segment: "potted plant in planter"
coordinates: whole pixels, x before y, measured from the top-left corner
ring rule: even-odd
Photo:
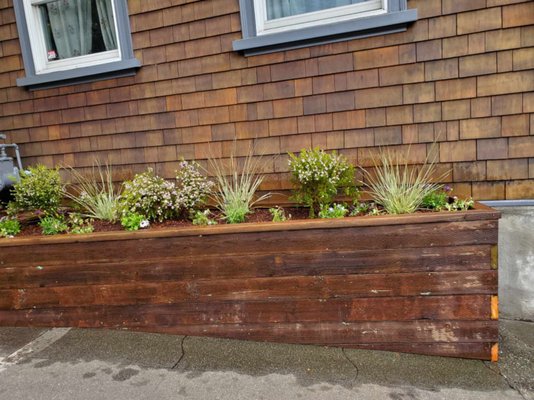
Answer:
[[[20,238],[0,240],[0,324],[6,326],[54,326],[97,327],[268,341],[377,349],[484,359],[495,358],[497,335],[496,297],[497,290],[496,249],[498,212],[477,204],[473,209],[451,212],[427,212],[406,214],[294,220],[279,222],[177,227],[168,229]]]

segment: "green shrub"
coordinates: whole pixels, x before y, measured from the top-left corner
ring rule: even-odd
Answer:
[[[223,214],[228,223],[240,223],[245,221],[246,216],[252,212],[253,205],[258,202],[270,197],[270,194],[266,194],[256,199],[255,194],[264,177],[259,172],[261,168],[261,157],[253,158],[251,149],[245,158],[240,173],[237,161],[232,153],[227,166],[220,160],[216,160],[211,157],[209,161],[214,173],[216,184],[216,191],[213,196],[216,206]]]
[[[295,187],[292,198],[296,202],[301,203],[309,207],[310,211],[310,217],[315,217],[316,213],[325,207],[329,207],[338,194],[343,194],[349,196],[355,201],[358,197],[359,193],[354,183],[354,168],[343,155],[340,155],[335,152],[328,153],[318,148],[308,150],[303,149],[298,156],[290,153],[289,165],[292,176],[292,182]]]
[[[341,204],[337,204],[335,203],[331,206],[322,208],[319,213],[319,218],[327,219],[334,218],[342,218],[346,216],[349,211],[348,208]]]
[[[210,214],[211,214],[210,210],[207,209],[203,211],[199,211],[199,210],[195,211],[193,215],[192,220],[193,225],[216,225],[217,223],[218,222],[210,218]]]
[[[149,220],[154,220],[161,221],[172,218],[177,214],[175,206],[176,194],[176,188],[174,184],[154,174],[153,170],[149,168],[148,170],[142,173],[136,174],[133,180],[124,182],[121,198],[122,211],[123,216],[131,213],[142,215]]]
[[[63,216],[57,215],[49,215],[42,218],[39,223],[40,226],[44,235],[54,235],[66,232],[68,231],[68,225]]]
[[[0,218],[0,237],[11,237],[15,236],[19,233],[21,229],[19,221],[17,219],[6,217],[2,217],[4,218]]]
[[[63,193],[63,189],[58,168],[52,169],[46,167],[42,165],[38,165],[34,167],[30,167],[25,171],[20,174],[20,180],[13,185],[12,192],[14,199],[12,207],[24,210],[40,210],[47,214],[52,214],[57,210],[61,202]]]
[[[282,222],[287,221],[288,217],[286,217],[285,211],[282,207],[276,206],[274,207],[269,209],[269,211],[272,217],[272,221],[275,222]],[[289,214],[289,219],[291,217]]]
[[[180,168],[176,171],[176,198],[174,204],[177,212],[186,215],[193,213],[204,205],[212,192],[214,183],[210,181],[201,173],[199,164],[194,161],[188,161],[182,160],[179,165]]]
[[[435,170],[435,162],[427,159],[423,165],[417,168],[415,167],[410,168],[408,164],[409,150],[404,154],[393,154],[387,150],[381,149],[378,160],[374,160],[375,170],[375,175],[363,170],[367,180],[368,192],[376,203],[382,205],[387,214],[399,214],[415,212],[423,203],[423,199],[440,188],[441,184],[431,183]],[[444,173],[438,180],[442,179],[445,175]]]
[[[145,228],[149,226],[149,221],[142,215],[134,212],[130,212],[125,214],[121,218],[121,224],[125,229],[129,231],[133,231],[137,230],[141,228]]]
[[[64,190],[64,196],[71,199],[81,208],[83,216],[95,219],[104,220],[114,222],[119,218],[119,209],[120,189],[115,189],[113,182],[111,166],[102,167],[100,164],[93,166],[91,174],[84,176],[72,168],[69,168],[70,172],[75,184],[72,188],[73,193]]]

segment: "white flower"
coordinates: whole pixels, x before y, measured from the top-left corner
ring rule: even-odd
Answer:
[[[141,221],[139,226],[141,227],[139,228],[145,228],[149,227],[150,224],[148,220],[147,221],[146,219]]]

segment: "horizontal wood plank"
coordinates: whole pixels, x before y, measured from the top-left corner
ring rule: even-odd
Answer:
[[[458,222],[476,220],[499,220],[501,213],[480,203],[476,203],[474,210],[451,212],[432,212],[396,215],[366,216],[324,220],[320,219],[287,221],[280,223],[253,223],[221,225],[205,227],[197,227],[175,228],[156,230],[144,230],[133,232],[105,232],[88,235],[60,235],[45,237],[18,238],[14,240],[0,240],[0,248],[5,247],[50,244],[89,242],[104,242],[130,240],[133,236],[135,240],[142,239],[150,239],[172,237],[192,237],[216,235],[262,232],[282,232],[330,229],[371,227],[418,224],[427,224],[449,222]]]
[[[276,232],[240,233],[224,235],[213,235],[197,237],[166,238],[137,240],[131,239],[120,242],[120,246],[115,242],[84,242],[4,247],[0,255],[0,264],[1,268],[21,266],[45,266],[65,263],[82,264],[90,260],[94,262],[135,262],[141,260],[158,260],[184,256],[195,257],[208,253],[214,256],[222,255],[226,257],[235,255],[316,252],[330,252],[354,250],[373,250],[380,251],[390,249],[425,248],[453,246],[478,245],[489,245],[497,243],[496,221],[479,221],[367,227],[357,228],[339,228],[334,235],[328,229],[309,230],[290,232]]]
[[[280,342],[286,343],[346,346],[350,344],[383,343],[471,343],[494,342],[498,341],[498,322],[485,321],[400,321],[341,323],[326,323],[307,324],[303,323],[289,324],[274,324],[267,327],[258,324],[250,325],[202,325],[166,327],[162,326],[146,328],[134,328],[134,330],[173,334],[196,336],[207,336],[234,339]]]
[[[49,318],[68,321],[69,326],[83,327],[88,324],[92,327],[116,327],[117,322],[124,327],[152,326],[156,324],[162,326],[178,326],[208,324],[265,324],[266,329],[270,324],[301,322],[322,322],[393,321],[416,320],[424,319],[431,320],[477,320],[489,318],[491,307],[490,296],[483,295],[452,296],[363,298],[351,299],[319,299],[263,301],[232,301],[186,302],[163,305],[107,306],[57,307],[45,309],[32,309],[25,315],[32,324],[39,324]],[[0,311],[1,323],[6,323],[17,314]],[[25,317],[23,313],[19,313],[17,317]]]
[[[368,350],[376,350],[396,352],[407,353],[413,353],[432,356],[439,356],[456,357],[470,359],[487,360],[491,360],[491,348],[495,342],[465,343],[460,343],[455,342],[451,343],[385,343],[363,344],[356,345],[352,344],[345,344],[341,347]]]
[[[480,246],[458,246],[410,249],[390,249],[377,252],[373,250],[347,251],[342,252],[332,251],[328,252],[314,251],[303,253],[277,253],[261,255],[229,255],[224,257],[207,255],[194,257],[179,256],[174,259],[154,261],[146,261],[142,259],[135,261],[120,261],[105,263],[95,263],[90,258],[82,265],[73,264],[67,261],[50,265],[43,263],[26,267],[14,267],[0,268],[0,289],[39,287],[169,281],[215,279],[320,275],[332,275],[378,273],[392,273],[426,271],[430,272],[434,271],[483,270],[490,269],[490,245]]]
[[[64,286],[37,288],[33,287],[5,290],[0,290],[0,309],[44,308],[53,306],[68,307],[95,305],[168,304],[189,301],[195,302],[281,300],[371,297],[424,296],[474,294],[492,294],[497,292],[497,271],[487,270],[485,271],[469,271],[421,273],[318,276],[301,276],[289,277],[182,281],[170,282],[148,282],[140,281],[136,283],[97,285]]]

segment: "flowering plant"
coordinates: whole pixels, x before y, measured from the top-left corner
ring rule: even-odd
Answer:
[[[149,226],[149,222],[143,215],[136,213],[132,212],[128,212],[122,216],[121,220],[121,224],[125,229],[129,231],[133,231],[137,230],[141,228],[146,228]]]
[[[334,199],[340,192],[356,200],[358,196],[359,192],[354,183],[354,168],[343,155],[339,155],[335,151],[330,154],[319,148],[310,149],[310,150],[303,149],[298,156],[290,153],[289,167],[292,174],[292,183],[296,186],[293,196],[293,200],[306,205],[310,207],[310,217],[314,217],[316,213],[325,207],[329,207]]]
[[[143,215],[149,220],[156,220],[161,221],[172,218],[176,214],[175,203],[177,195],[177,191],[174,184],[154,174],[153,170],[150,168],[141,174],[136,174],[133,180],[124,182],[123,191],[121,196],[122,212],[123,216],[130,213],[134,213]]]
[[[346,216],[348,212],[349,211],[347,207],[342,204],[338,204],[334,203],[333,205],[329,207],[327,206],[322,208],[320,212],[319,213],[319,218],[327,219],[334,218],[342,218]]]
[[[200,166],[194,161],[189,162],[184,160],[179,163],[179,168],[176,172],[176,197],[174,201],[176,209],[190,214],[205,204],[206,201],[211,193],[214,186],[214,183],[208,180],[200,171]]]
[[[176,173],[176,183],[164,179],[154,174],[152,169],[136,175],[132,181],[125,181],[123,188],[123,192],[121,196],[122,211],[123,215],[130,213],[136,213],[144,216],[149,220],[161,221],[182,215],[188,215],[203,205],[206,201],[213,188],[213,183],[209,181],[200,173],[198,163],[182,160]]]

